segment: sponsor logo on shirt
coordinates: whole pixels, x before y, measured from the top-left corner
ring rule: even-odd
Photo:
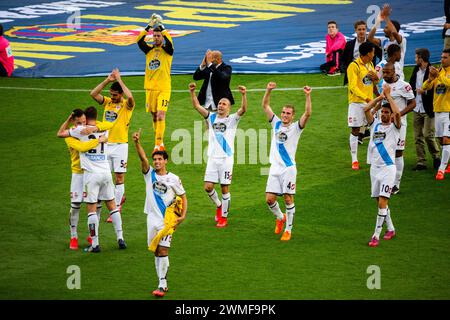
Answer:
[[[446,92],[446,86],[443,84],[439,84],[436,88],[436,94],[445,94]]]
[[[109,110],[105,112],[105,120],[109,122],[113,122],[117,119],[118,115],[117,113],[111,110]]]
[[[98,155],[86,153],[87,154],[85,154],[88,159],[95,162],[96,161],[102,161],[106,160],[106,155]]]
[[[221,122],[222,123],[214,123],[212,126],[214,131],[217,132],[223,133],[225,132],[227,128],[226,124]]]
[[[384,132],[374,132],[373,139],[374,143],[382,143],[386,137],[386,133]]]
[[[364,85],[368,85],[367,86],[372,84],[372,81],[368,76],[367,74],[362,80],[362,83],[363,81]]]
[[[157,181],[155,182],[154,182],[152,186],[153,186],[153,190],[157,193],[161,195],[165,195],[168,189],[168,188],[163,182]]]
[[[281,132],[279,132],[277,136],[277,141],[280,143],[284,143],[288,138],[289,137],[285,134],[287,133]]]
[[[152,60],[151,60],[148,66],[149,69],[152,70],[156,70],[160,67],[161,63],[160,60],[156,59]]]

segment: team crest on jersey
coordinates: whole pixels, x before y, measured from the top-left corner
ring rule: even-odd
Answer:
[[[220,122],[222,123],[215,123],[212,125],[213,129],[215,132],[219,132],[221,133],[225,132],[227,128],[226,125],[227,124]]]
[[[281,143],[284,143],[288,138],[288,136],[283,132],[279,132],[277,136],[277,141]]]
[[[373,139],[374,143],[382,143],[386,137],[386,133],[384,132],[374,132]]]
[[[113,122],[117,119],[118,115],[116,112],[109,110],[105,112],[105,120],[109,122]]]
[[[446,92],[446,86],[443,84],[439,84],[436,88],[436,94],[445,94]]]
[[[152,186],[154,191],[159,194],[162,195],[166,194],[168,187],[163,183],[159,181],[155,181]]]
[[[152,59],[154,60],[151,60],[148,66],[149,69],[151,70],[155,70],[159,68],[161,64],[160,60],[156,59]]]

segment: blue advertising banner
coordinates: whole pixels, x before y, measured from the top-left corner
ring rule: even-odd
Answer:
[[[336,21],[341,32],[350,39],[354,37],[353,22],[364,19],[371,28],[383,3],[370,0],[225,0],[191,1],[165,0],[156,1],[128,0],[117,1],[111,0],[19,0],[0,2],[0,22],[3,26],[5,36],[10,42],[15,59],[15,70],[13,75],[19,77],[52,77],[105,75],[118,66],[123,74],[144,74],[145,59],[135,42],[137,35],[146,25],[153,12],[163,16],[164,23],[174,39],[175,51],[171,73],[192,73],[200,63],[207,49],[222,51],[224,61],[232,66],[235,73],[300,73],[319,72],[319,65],[325,62],[325,38],[328,20]],[[396,0],[391,3],[392,10],[391,19],[401,22],[401,33],[407,40],[405,64],[414,64],[414,48],[425,47],[431,51],[431,61],[438,61],[443,47],[442,27],[445,22],[443,0],[418,1]],[[383,23],[375,36],[383,38]]]

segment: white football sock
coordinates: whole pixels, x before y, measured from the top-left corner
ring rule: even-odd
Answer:
[[[92,246],[95,247],[99,245],[99,241],[98,232],[99,223],[96,212],[92,212],[88,214],[88,227],[92,241]]]
[[[268,206],[270,207],[269,208],[273,214],[277,217],[278,220],[283,220],[283,214],[280,209],[278,202],[277,201],[273,204]]]
[[[379,208],[377,217],[375,231],[373,235],[376,239],[379,239],[383,226],[383,224],[387,215],[387,209],[385,208],[383,209]]]
[[[404,167],[404,159],[402,155],[401,157],[395,158],[396,171],[396,175],[394,184],[398,189],[400,186],[400,182],[402,175]]]
[[[352,159],[352,163],[356,161],[358,161],[357,153],[358,149],[358,136],[355,136],[351,134],[350,135],[349,141],[351,154]]]
[[[158,256],[155,256],[155,267],[158,279],[158,281],[160,277],[159,276],[159,264],[160,260]]]
[[[98,201],[97,206],[96,215],[97,213],[98,221],[101,221],[101,217],[102,205],[102,201]]]
[[[71,205],[69,220],[70,226],[71,238],[78,238],[77,233],[77,227],[79,220],[79,215],[81,204],[82,203],[76,202],[72,202]]]
[[[217,192],[213,189],[214,190],[209,193],[208,194],[208,195],[212,201],[216,204],[217,207],[220,207],[222,204],[219,199]]]
[[[286,213],[287,219],[285,229],[285,231],[287,231],[291,232],[292,230],[294,217],[295,211],[295,204],[293,203],[290,205],[286,205]]]
[[[161,288],[167,288],[167,275],[169,267],[169,260],[168,256],[164,256],[162,257],[158,257],[159,259],[159,264],[158,266],[159,270],[158,274],[159,278],[159,283],[158,287]]]
[[[442,148],[442,152],[441,163],[439,169],[441,171],[445,171],[450,157],[450,145],[443,145]]]
[[[110,212],[110,217],[112,218],[112,222],[114,226],[117,238],[117,240],[122,239],[123,239],[122,222],[121,216],[117,208]]]
[[[115,185],[115,198],[116,206],[119,207],[121,203],[123,196],[125,192],[125,189],[124,184],[119,184]]]
[[[387,226],[387,230],[390,231],[395,231],[395,230],[390,214],[390,210],[387,206],[386,210],[387,208],[387,214],[385,220]]]
[[[229,193],[225,193],[227,194],[222,194],[222,217],[226,218],[229,212],[230,205],[231,199],[231,194]]]

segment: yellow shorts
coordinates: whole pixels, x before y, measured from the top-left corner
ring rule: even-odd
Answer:
[[[146,90],[146,111],[148,112],[152,112],[154,113],[161,110],[167,112],[170,100],[171,95],[170,91],[162,91]]]

